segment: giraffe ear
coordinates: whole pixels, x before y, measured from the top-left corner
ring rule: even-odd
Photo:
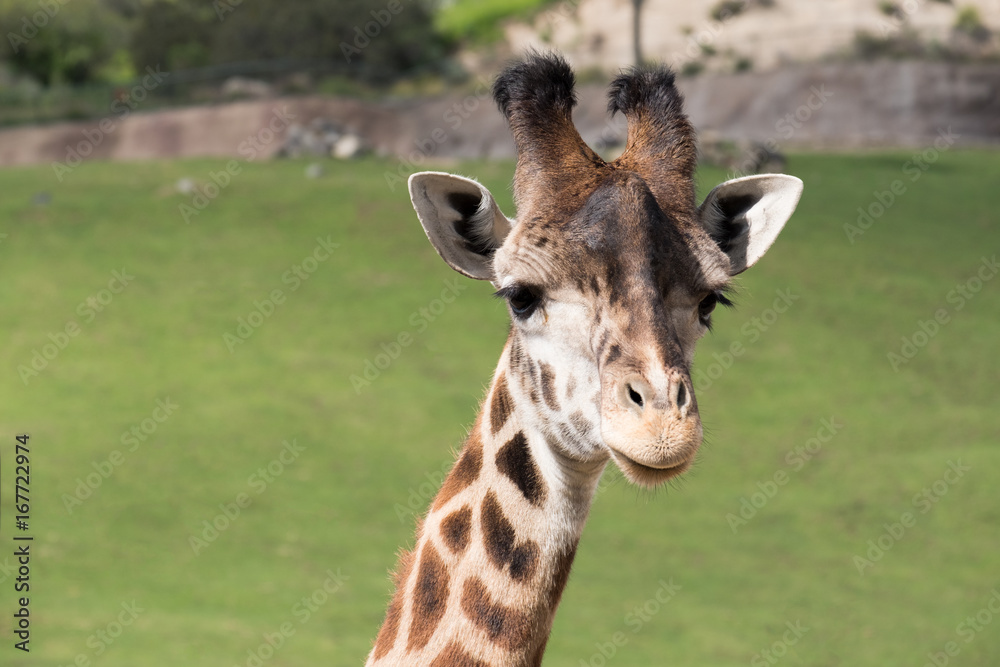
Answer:
[[[716,186],[708,195],[699,208],[700,221],[704,229],[730,258],[732,275],[739,274],[754,264],[770,247],[795,209],[803,189],[803,182],[795,177],[782,174],[763,174],[734,179]]]
[[[494,253],[503,243],[514,223],[501,212],[490,192],[475,180],[440,172],[420,172],[409,177],[409,192],[419,220],[428,238],[441,257],[455,270],[471,278],[489,280],[493,278],[492,262]]]

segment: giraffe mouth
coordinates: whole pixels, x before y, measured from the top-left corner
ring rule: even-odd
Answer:
[[[674,462],[660,467],[654,467],[642,463],[610,447],[612,457],[619,468],[629,481],[635,484],[646,487],[655,487],[685,472],[692,464],[694,457],[690,456],[678,462]]]

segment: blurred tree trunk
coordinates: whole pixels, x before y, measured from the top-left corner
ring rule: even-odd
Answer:
[[[643,0],[633,0],[633,42],[634,64],[639,67],[643,62],[641,44],[641,11]]]

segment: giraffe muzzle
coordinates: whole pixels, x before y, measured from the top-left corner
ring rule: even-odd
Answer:
[[[668,369],[657,374],[655,385],[643,374],[633,372],[613,379],[602,393],[602,436],[615,462],[630,481],[642,486],[651,487],[661,484],[687,470],[692,463],[702,440],[702,428],[688,374],[675,369]]]

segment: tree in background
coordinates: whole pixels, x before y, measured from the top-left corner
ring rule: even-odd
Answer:
[[[153,0],[137,7],[130,39],[129,50],[136,71],[144,71],[147,67],[158,68],[164,71],[173,71],[205,66],[211,63],[211,44],[218,30],[218,20],[211,3],[188,0]]]
[[[286,0],[280,4],[266,0],[244,0],[223,16],[214,41],[213,62],[220,63],[260,60],[288,60],[321,65],[325,71],[342,74],[373,83],[383,83],[420,69],[437,67],[448,51],[447,44],[435,31],[429,5],[419,0],[398,0],[384,3],[367,0]]]
[[[168,72],[217,65],[271,62],[276,72],[310,69],[350,77],[366,83],[386,83],[405,75],[439,69],[450,47],[434,28],[431,0],[282,0],[50,0],[0,0],[0,29],[4,38],[0,56],[15,71],[29,76],[46,86],[63,83],[78,84],[115,78],[110,72],[117,71],[119,79],[154,66]]]
[[[643,64],[643,58],[641,44],[641,11],[644,0],[632,0],[633,8],[633,53],[634,65],[639,66]]]
[[[80,84],[99,78],[105,68],[111,67],[127,41],[127,23],[120,14],[110,8],[101,0],[75,0],[63,3],[42,3],[26,0],[1,0],[0,5],[0,30],[4,38],[0,47],[0,59],[6,60],[14,70],[30,76],[45,85],[56,83]]]

